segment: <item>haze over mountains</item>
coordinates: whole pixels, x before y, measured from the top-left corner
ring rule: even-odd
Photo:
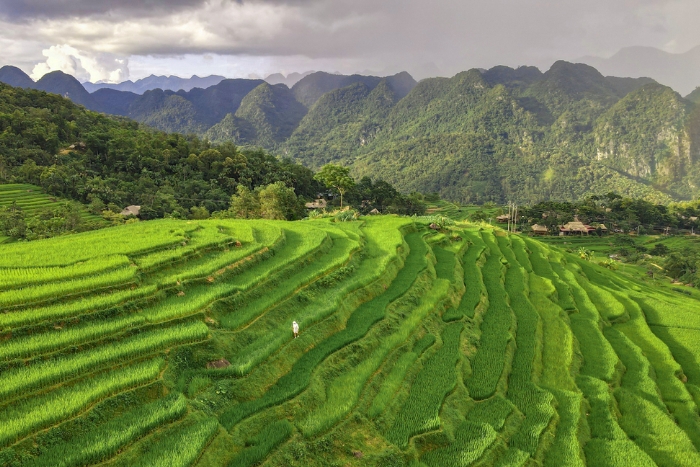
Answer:
[[[112,89],[122,91],[126,91],[141,94],[149,90],[156,89],[171,90],[175,91],[182,90],[188,91],[196,87],[205,88],[215,85],[225,79],[225,76],[212,75],[205,77],[200,77],[194,74],[190,79],[173,76],[159,76],[151,75],[145,78],[141,79],[134,82],[129,80],[117,84],[105,83],[95,83],[85,82],[83,85],[87,91],[91,93],[101,89]]]
[[[147,91],[157,89],[177,91],[181,90],[188,91],[194,88],[206,88],[217,84],[226,79],[224,76],[214,75],[203,77],[195,75],[189,78],[183,78],[176,76],[163,76],[149,75],[151,76],[134,81],[129,80],[118,83],[104,83],[100,82],[96,83],[86,82],[82,83],[83,86],[90,94],[100,89],[108,89],[131,92],[138,94],[142,94]],[[280,73],[271,74],[263,80],[271,84],[284,84],[291,87],[304,77],[314,72],[308,71],[303,73],[291,73],[286,76]]]
[[[156,89],[141,94],[104,88],[89,94],[75,78],[61,72],[51,72],[35,83],[16,67],[0,68],[0,80],[15,86],[32,87],[63,95],[92,110],[124,116],[165,131],[197,134],[217,143],[229,141],[239,145],[261,147],[274,154],[292,158],[314,169],[330,162],[351,166],[354,175],[383,179],[405,191],[438,192],[445,198],[463,202],[506,201],[510,199],[525,202],[546,199],[578,199],[587,194],[615,191],[660,202],[700,195],[700,107],[697,92],[687,98],[649,78],[607,77],[591,66],[559,61],[544,73],[535,67],[474,69],[446,78],[429,78],[418,83],[406,72],[391,76],[337,75],[321,72],[310,73],[291,86],[250,79],[225,79],[210,87],[176,91]]]
[[[685,96],[700,85],[700,45],[684,53],[680,54],[669,53],[653,47],[645,47],[637,46],[624,48],[609,58],[603,58],[590,56],[582,57],[576,61],[588,64],[598,69],[601,73],[608,75],[630,77],[650,77],[662,84],[669,86]]]

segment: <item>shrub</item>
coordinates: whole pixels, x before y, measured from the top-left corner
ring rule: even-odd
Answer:
[[[334,215],[334,222],[346,222],[356,220],[359,218],[359,212],[351,209],[341,211]]]

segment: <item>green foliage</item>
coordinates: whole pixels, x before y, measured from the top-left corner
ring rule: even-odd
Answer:
[[[441,447],[425,454],[421,457],[421,461],[431,467],[438,467],[455,465],[464,465],[464,463],[472,463],[481,457],[486,449],[498,438],[497,430],[502,429],[508,416],[513,410],[513,405],[499,395],[486,401],[479,403],[466,415],[467,421],[462,422],[457,428],[454,435],[454,441],[447,446]]]
[[[142,129],[134,122],[111,118],[87,111],[58,96],[0,85],[0,155],[5,174],[4,179],[37,184],[52,196],[60,196],[95,205],[115,205],[119,212],[125,205],[141,205],[141,218],[148,219],[167,216],[185,217],[192,207],[204,207],[210,212],[225,209],[237,185],[242,184],[251,189],[279,181],[295,189],[297,196],[314,197],[318,191],[312,172],[288,160],[281,161],[259,150],[240,150],[229,142],[212,148],[210,143],[194,138]],[[186,103],[182,97],[173,95],[165,99],[177,108]]]
[[[267,219],[284,219],[291,220],[301,218],[304,211],[303,203],[297,198],[293,188],[287,188],[283,182],[276,182],[258,190],[258,195],[260,206],[260,213],[262,218]]]
[[[678,295],[670,285],[607,269],[531,239],[481,225],[452,229],[462,240],[457,244],[406,217],[365,216],[358,222],[207,219],[149,221],[32,242],[0,244],[0,292],[12,305],[0,318],[0,461],[10,467],[60,465],[268,465],[272,466],[371,465],[455,466],[476,463],[491,465],[694,465],[698,459],[700,420],[696,411],[700,380],[696,344],[700,322],[694,288]],[[666,237],[652,242],[620,236],[623,248],[666,244],[673,253],[694,245],[693,238]],[[129,268],[136,287],[108,281],[113,273]],[[76,286],[76,280],[103,284],[104,290]],[[300,338],[291,336],[292,319],[301,324]],[[464,270],[464,289],[454,273]],[[430,268],[431,248],[437,264]]]
[[[229,211],[233,218],[244,219],[259,218],[260,210],[260,202],[256,192],[251,191],[248,187],[239,184],[236,188],[236,194],[231,196]]]
[[[162,438],[145,450],[134,463],[128,464],[139,467],[186,467],[192,465],[198,458],[201,452],[218,430],[219,426],[215,418],[208,418],[198,421],[185,419],[184,421],[167,430]]]
[[[31,398],[4,408],[0,412],[0,418],[3,422],[0,428],[0,446],[6,446],[16,441],[20,437],[69,417],[74,416],[86,407],[104,398],[132,387],[140,385],[157,378],[163,365],[163,359],[159,358],[103,374],[70,386],[64,386],[57,390],[38,397]]]
[[[289,137],[307,112],[306,108],[296,100],[290,90],[282,85],[270,85],[266,83],[262,83],[245,96],[235,114],[227,114],[225,118],[209,129],[206,134],[210,141],[220,143],[231,141],[241,145],[259,146],[271,149]]]
[[[290,437],[293,431],[293,426],[286,420],[282,420],[268,425],[256,436],[249,439],[246,443],[246,448],[238,455],[234,459],[229,465],[232,467],[251,467],[262,462],[272,449],[273,449]]]
[[[5,398],[12,397],[27,391],[65,381],[105,365],[122,361],[126,359],[147,355],[167,348],[171,346],[201,340],[207,337],[208,329],[203,323],[191,322],[164,328],[144,331],[134,336],[123,339],[120,342],[104,345],[99,348],[43,362],[39,362],[28,367],[6,371],[0,378],[2,385],[0,389],[0,395]],[[46,335],[47,340],[52,336]]]
[[[497,383],[501,377],[505,363],[505,356],[507,347],[512,338],[511,331],[513,324],[512,312],[506,300],[506,295],[503,284],[501,260],[503,256],[496,243],[493,235],[485,232],[483,235],[490,252],[482,269],[483,277],[488,296],[488,306],[481,326],[482,334],[478,350],[472,359],[472,374],[464,380],[472,398],[480,400],[490,397],[495,392]]]
[[[223,413],[220,418],[221,423],[229,429],[242,420],[264,408],[281,403],[294,396],[304,389],[309,383],[312,372],[317,365],[332,353],[364,336],[372,325],[383,318],[387,305],[407,291],[420,271],[425,265],[425,258],[426,248],[418,232],[407,235],[406,240],[411,248],[405,264],[383,294],[359,306],[350,317],[345,328],[317,345],[299,358],[290,371],[279,379],[261,398],[244,402],[234,408]]]
[[[648,253],[654,256],[665,256],[669,254],[670,253],[670,249],[665,244],[661,243],[658,243],[654,245],[654,247]]]
[[[334,216],[334,222],[346,222],[356,220],[359,218],[359,212],[352,210],[345,210],[340,212]]]
[[[438,192],[445,198],[462,202],[507,201],[534,202],[544,199],[577,199],[590,192],[614,188],[627,194],[649,199],[669,201],[668,191],[675,197],[690,197],[696,176],[682,169],[688,160],[688,145],[677,156],[670,150],[690,135],[695,140],[697,132],[689,105],[671,90],[648,80],[626,80],[607,78],[586,65],[558,62],[546,73],[533,72],[524,79],[517,70],[495,68],[484,73],[474,70],[460,73],[450,79],[438,78],[423,80],[405,97],[399,100],[389,87],[380,85],[374,89],[359,83],[329,92],[317,101],[284,146],[284,150],[313,167],[319,167],[330,162],[351,166],[356,177],[369,176],[389,181],[403,191]]]
[[[436,274],[438,278],[453,281],[455,280],[454,274],[455,270],[455,254],[451,251],[438,246],[433,246],[432,249],[437,261],[435,268]]]
[[[103,227],[107,224],[100,218],[87,212],[86,208],[78,203],[61,200],[45,195],[39,187],[27,184],[5,184],[0,186],[0,232],[16,239],[26,239],[30,240],[50,237],[67,233],[72,233]]]
[[[428,225],[433,224],[437,225],[441,229],[446,227],[455,225],[455,221],[451,218],[446,216],[440,215],[427,215],[422,216],[413,216],[412,218],[415,222]]]
[[[442,346],[431,358],[427,360],[422,370],[418,375],[412,386],[407,400],[401,409],[393,425],[386,435],[388,440],[402,448],[406,448],[410,437],[425,431],[430,431],[439,428],[439,410],[446,395],[456,386],[456,364],[459,359],[458,354],[461,332],[463,327],[462,323],[453,323],[446,327],[442,335]]]
[[[342,209],[343,201],[343,195],[351,188],[355,185],[354,178],[350,177],[348,168],[332,164],[327,164],[321,168],[321,170],[314,175],[314,179],[319,181],[329,188],[333,188],[340,194],[340,206]]]
[[[185,398],[179,394],[172,394],[164,398],[136,409],[113,419],[101,426],[97,431],[90,433],[71,442],[59,444],[26,465],[34,467],[77,467],[102,461],[117,454],[125,446],[154,429],[178,418],[185,413],[187,406]]]

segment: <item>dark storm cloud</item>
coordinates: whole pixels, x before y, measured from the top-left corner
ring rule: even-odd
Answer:
[[[647,45],[681,53],[700,42],[700,33],[693,20],[700,15],[700,3],[695,0],[435,0],[222,0],[57,0],[0,0],[0,14],[6,18],[1,38],[39,42],[46,46],[66,44],[82,51],[113,54],[117,56],[170,56],[213,53],[230,56],[305,57],[316,60],[337,60],[339,65],[360,62],[375,70],[417,67],[432,62],[447,73],[474,67],[487,67],[499,64],[514,66],[528,64],[546,67],[558,58],[572,59],[585,55],[609,55],[626,46]]]
[[[21,19],[25,20],[73,17],[87,17],[110,14],[116,14],[120,17],[129,17],[135,15],[141,15],[145,13],[158,14],[200,7],[207,0],[123,0],[117,1],[101,0],[3,0],[0,3],[0,16],[9,19]]]
[[[168,13],[201,7],[207,0],[56,0],[0,0],[0,16],[9,19],[42,19],[72,17],[87,17],[111,14],[115,14],[119,17],[126,17],[146,14],[150,15]],[[300,5],[318,2],[322,0],[226,0],[232,3],[243,4],[247,3],[254,4]]]

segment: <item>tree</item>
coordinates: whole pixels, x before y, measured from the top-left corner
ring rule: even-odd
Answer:
[[[649,253],[654,256],[665,256],[669,254],[670,253],[670,249],[665,245],[661,243],[658,243],[654,245],[654,246],[650,251]]]
[[[23,210],[14,202],[9,206],[0,208],[0,232],[7,236],[15,238],[24,238],[27,230],[27,224]]]
[[[323,183],[326,187],[336,189],[340,195],[340,206],[343,207],[343,197],[344,193],[355,185],[355,181],[349,174],[349,168],[333,164],[327,164],[313,177],[315,179]]]
[[[236,188],[236,194],[232,195],[230,205],[229,211],[232,217],[246,219],[259,217],[260,213],[260,203],[258,199],[257,194],[253,192],[244,185],[238,185]]]
[[[207,219],[211,216],[208,210],[204,206],[196,207],[198,206],[194,206],[190,208],[190,214],[189,218],[194,220],[198,220]]]
[[[293,220],[300,218],[304,208],[303,202],[297,197],[293,188],[287,187],[284,182],[279,181],[268,185],[261,189],[256,189],[260,205],[260,217],[267,219]]]

